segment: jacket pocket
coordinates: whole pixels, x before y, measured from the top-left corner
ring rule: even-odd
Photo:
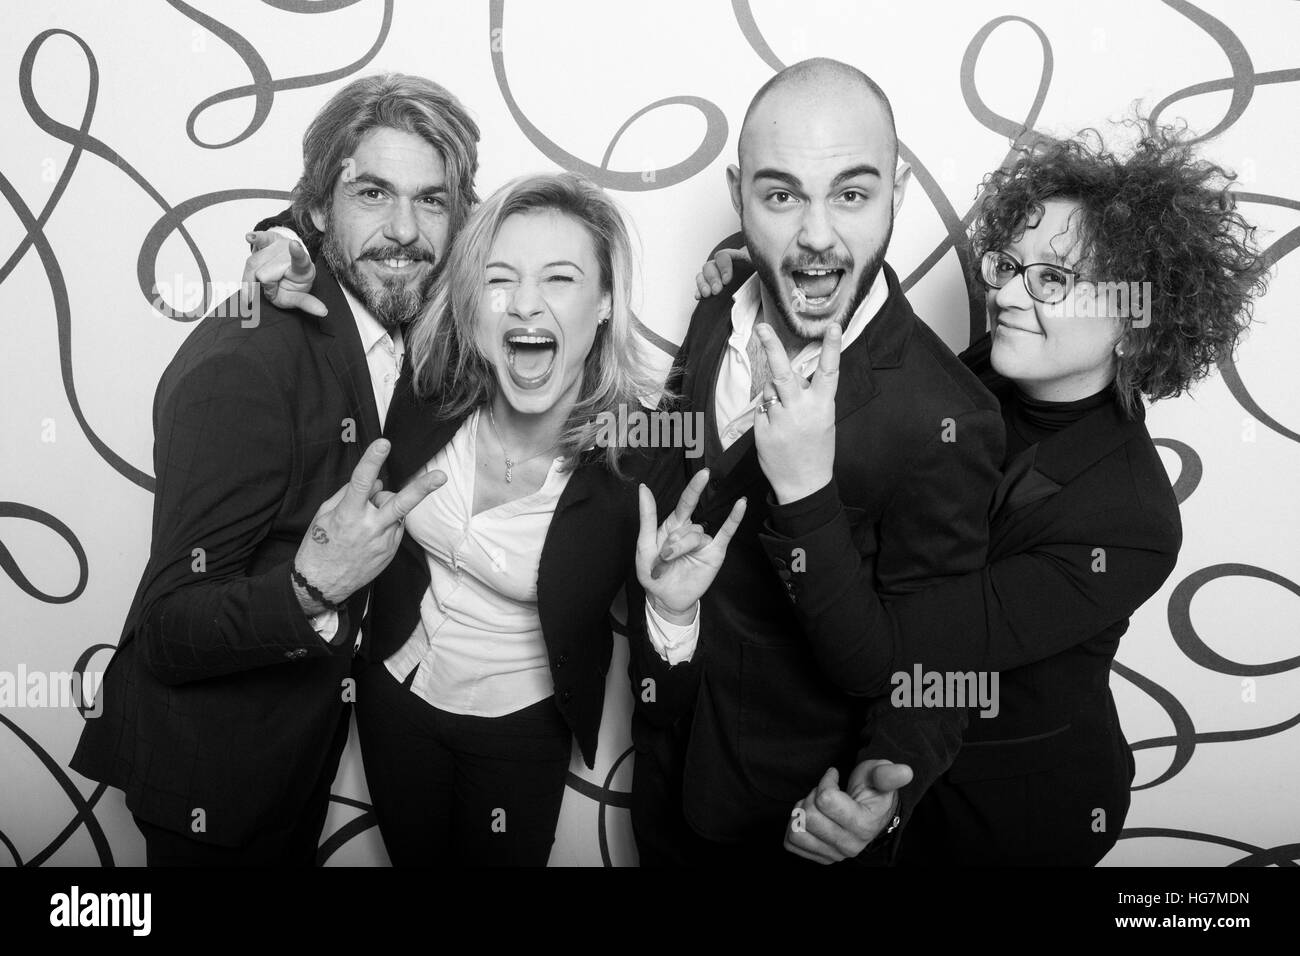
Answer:
[[[1012,778],[1053,769],[1060,766],[1070,758],[1074,749],[1073,723],[1036,734],[1002,740],[965,742],[945,777],[953,783],[975,780]]]

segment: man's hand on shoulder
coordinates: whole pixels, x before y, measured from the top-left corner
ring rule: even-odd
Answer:
[[[260,284],[262,293],[268,301],[282,309],[297,309],[319,317],[328,315],[327,307],[317,298],[310,294],[316,274],[314,264],[301,242],[280,232],[269,230],[247,233],[246,238],[253,250],[246,263],[242,280],[246,288],[254,283]]]

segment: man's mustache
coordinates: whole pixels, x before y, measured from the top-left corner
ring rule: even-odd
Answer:
[[[828,261],[818,260],[802,260],[797,262],[788,260],[784,260],[781,265],[784,270],[789,271],[828,270],[839,270],[851,273],[853,267],[851,261],[832,260]]]
[[[363,250],[357,257],[357,261],[393,259],[405,258],[414,261],[436,262],[436,256],[432,251],[413,247],[383,247]]]

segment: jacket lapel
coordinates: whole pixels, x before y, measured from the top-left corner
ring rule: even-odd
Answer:
[[[1025,450],[1010,462],[996,490],[991,508],[991,529],[995,547],[1004,544],[1010,531],[1018,528],[1039,509],[1035,507],[1052,497],[1090,467],[1144,430],[1145,411],[1140,405],[1135,419],[1127,419],[1117,401],[1112,401],[1090,413],[1078,421]]]
[[[315,262],[317,276],[311,292],[326,305],[329,315],[319,320],[320,328],[332,338],[325,350],[326,358],[352,406],[360,410],[361,420],[356,422],[358,457],[381,433],[371,377],[355,319],[338,283],[322,258],[318,257]]]

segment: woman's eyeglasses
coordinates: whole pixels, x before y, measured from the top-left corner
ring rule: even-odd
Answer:
[[[1074,271],[1051,263],[1039,263],[1021,264],[1008,253],[990,250],[983,255],[981,262],[981,273],[983,282],[993,289],[1001,289],[1017,276],[1022,276],[1027,291],[1033,299],[1046,304],[1056,304],[1065,300],[1080,274]]]

